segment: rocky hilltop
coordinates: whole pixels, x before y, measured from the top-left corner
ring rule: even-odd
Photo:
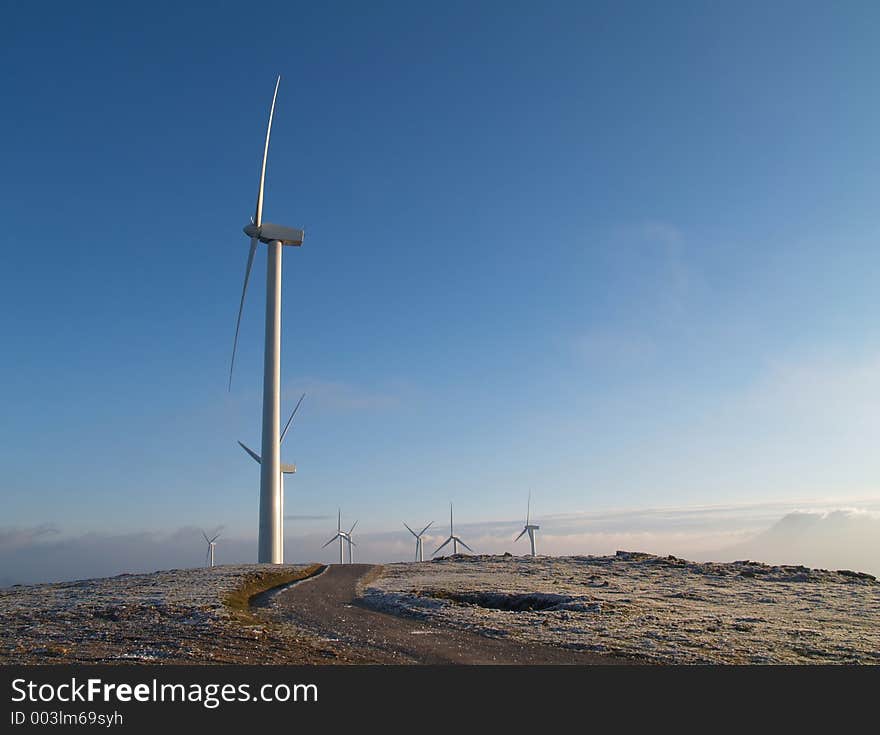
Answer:
[[[161,571],[150,574],[125,574],[113,577],[72,582],[10,587],[0,590],[0,663],[148,663],[152,664],[259,663],[284,663],[289,658],[282,653],[290,647],[302,648],[306,660],[319,658],[292,630],[280,631],[261,624],[250,608],[251,598],[267,588],[304,578],[321,569],[320,565],[267,568],[254,565]]]
[[[880,663],[880,584],[872,576],[845,570],[820,570],[797,566],[772,566],[750,561],[706,563],[620,551],[614,556],[559,557],[455,556],[424,563],[388,564],[365,577],[353,604],[415,620],[505,640],[600,653],[648,663]],[[293,620],[273,613],[272,591],[321,572],[322,565],[270,567],[247,565],[157,572],[75,582],[14,587],[0,590],[0,663],[361,663],[350,640],[345,648],[336,636],[318,636]]]
[[[871,575],[845,570],[833,571],[794,566],[772,566],[756,562],[700,563],[672,557],[622,551],[613,556],[560,557],[460,556],[423,564],[391,565],[360,592],[367,603],[374,607],[488,635],[618,655],[654,663],[727,664],[880,663],[880,584]]]

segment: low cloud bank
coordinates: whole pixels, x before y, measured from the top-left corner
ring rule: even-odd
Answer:
[[[801,510],[787,514],[767,530],[720,553],[726,559],[749,558],[773,563],[800,564],[811,567],[864,571],[880,576],[880,513],[862,509],[849,508],[823,511]]]
[[[730,560],[747,558],[773,563],[802,564],[807,566],[834,569],[845,568],[880,575],[880,502],[866,503],[857,508],[790,507],[780,503],[756,505],[650,509],[539,517],[538,552],[545,555],[606,554],[622,549],[680,556],[698,560]],[[60,529],[46,525],[31,527],[0,527],[0,586],[79,579],[204,565],[206,546],[199,528],[185,527],[166,533],[145,532],[117,534],[95,533],[66,537]],[[521,529],[522,521],[500,521],[484,523],[456,523],[456,532],[478,553],[527,553],[528,538],[513,540]],[[400,531],[356,533],[356,561],[373,562],[412,561],[415,541],[402,526]],[[321,548],[329,534],[307,533],[285,538],[285,558],[289,563],[338,562],[338,545]],[[216,555],[218,564],[252,563],[256,556],[256,539],[220,535]],[[426,558],[444,541],[449,531],[441,526],[425,536]]]

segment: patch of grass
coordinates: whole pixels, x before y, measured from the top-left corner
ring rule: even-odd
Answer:
[[[224,604],[239,617],[251,617],[251,602],[256,596],[269,590],[311,577],[323,570],[325,566],[317,563],[301,569],[284,569],[278,570],[270,568],[252,573],[232,592],[225,597]]]
[[[355,592],[357,596],[363,595],[363,590],[372,582],[381,577],[385,570],[383,565],[377,565],[367,572],[357,583]]]

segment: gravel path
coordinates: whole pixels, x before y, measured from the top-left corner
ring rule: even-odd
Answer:
[[[322,574],[297,584],[258,603],[265,606],[262,615],[280,623],[289,623],[318,637],[322,645],[337,652],[342,660],[350,663],[495,664],[618,664],[635,662],[623,658],[526,642],[491,638],[441,625],[388,614],[370,609],[357,600],[358,587],[378,575],[382,567],[363,564],[329,566]]]

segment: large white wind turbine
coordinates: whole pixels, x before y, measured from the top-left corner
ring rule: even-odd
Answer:
[[[279,75],[275,88],[267,127],[255,214],[252,222],[244,227],[244,231],[251,239],[235,333],[230,369],[229,384],[230,389],[241,318],[248,282],[258,243],[263,242],[268,246],[262,425],[258,559],[259,563],[282,563],[281,525],[278,520],[283,514],[281,509],[280,414],[281,283],[282,247],[286,245],[301,246],[304,235],[302,230],[263,222],[262,216],[266,167],[270,134],[280,79]]]
[[[453,510],[452,503],[450,503],[450,536],[435,551],[432,556],[436,554],[452,541],[453,547],[453,555],[458,554],[458,544],[460,544],[473,553],[473,551],[462,539],[455,535],[453,524]]]
[[[518,541],[524,534],[528,533],[531,549],[531,556],[536,557],[535,531],[540,529],[540,526],[536,525],[530,523],[530,499],[531,493],[529,492],[527,507],[527,515],[524,527],[518,536],[514,540],[514,542]]]
[[[213,537],[209,539],[206,533],[202,531],[204,539],[208,545],[208,549],[206,555],[206,566],[214,567],[215,557],[216,540],[219,536],[221,532],[217,532]]]
[[[357,520],[349,531],[342,530],[341,523],[341,509],[338,510],[337,533],[321,547],[324,548],[334,541],[339,539],[339,563],[344,565],[344,548],[346,543],[348,543],[349,555],[349,563],[352,563],[352,546],[355,545],[351,538],[351,535],[358,522]]]
[[[419,562],[424,561],[423,556],[423,549],[422,536],[433,523],[433,521],[426,525],[418,534],[404,522],[404,525],[407,529],[416,539],[415,561]]]
[[[281,477],[279,481],[280,485],[280,512],[277,518],[277,522],[279,526],[278,533],[280,540],[280,559],[283,564],[284,552],[283,544],[284,542],[284,485],[283,476],[286,474],[296,474],[296,465],[281,463],[280,468]],[[281,434],[279,441],[279,445],[283,442],[289,428],[305,396],[305,392],[300,398],[292,412]],[[255,452],[242,442],[238,440],[238,444],[259,464],[262,464],[260,455]]]

